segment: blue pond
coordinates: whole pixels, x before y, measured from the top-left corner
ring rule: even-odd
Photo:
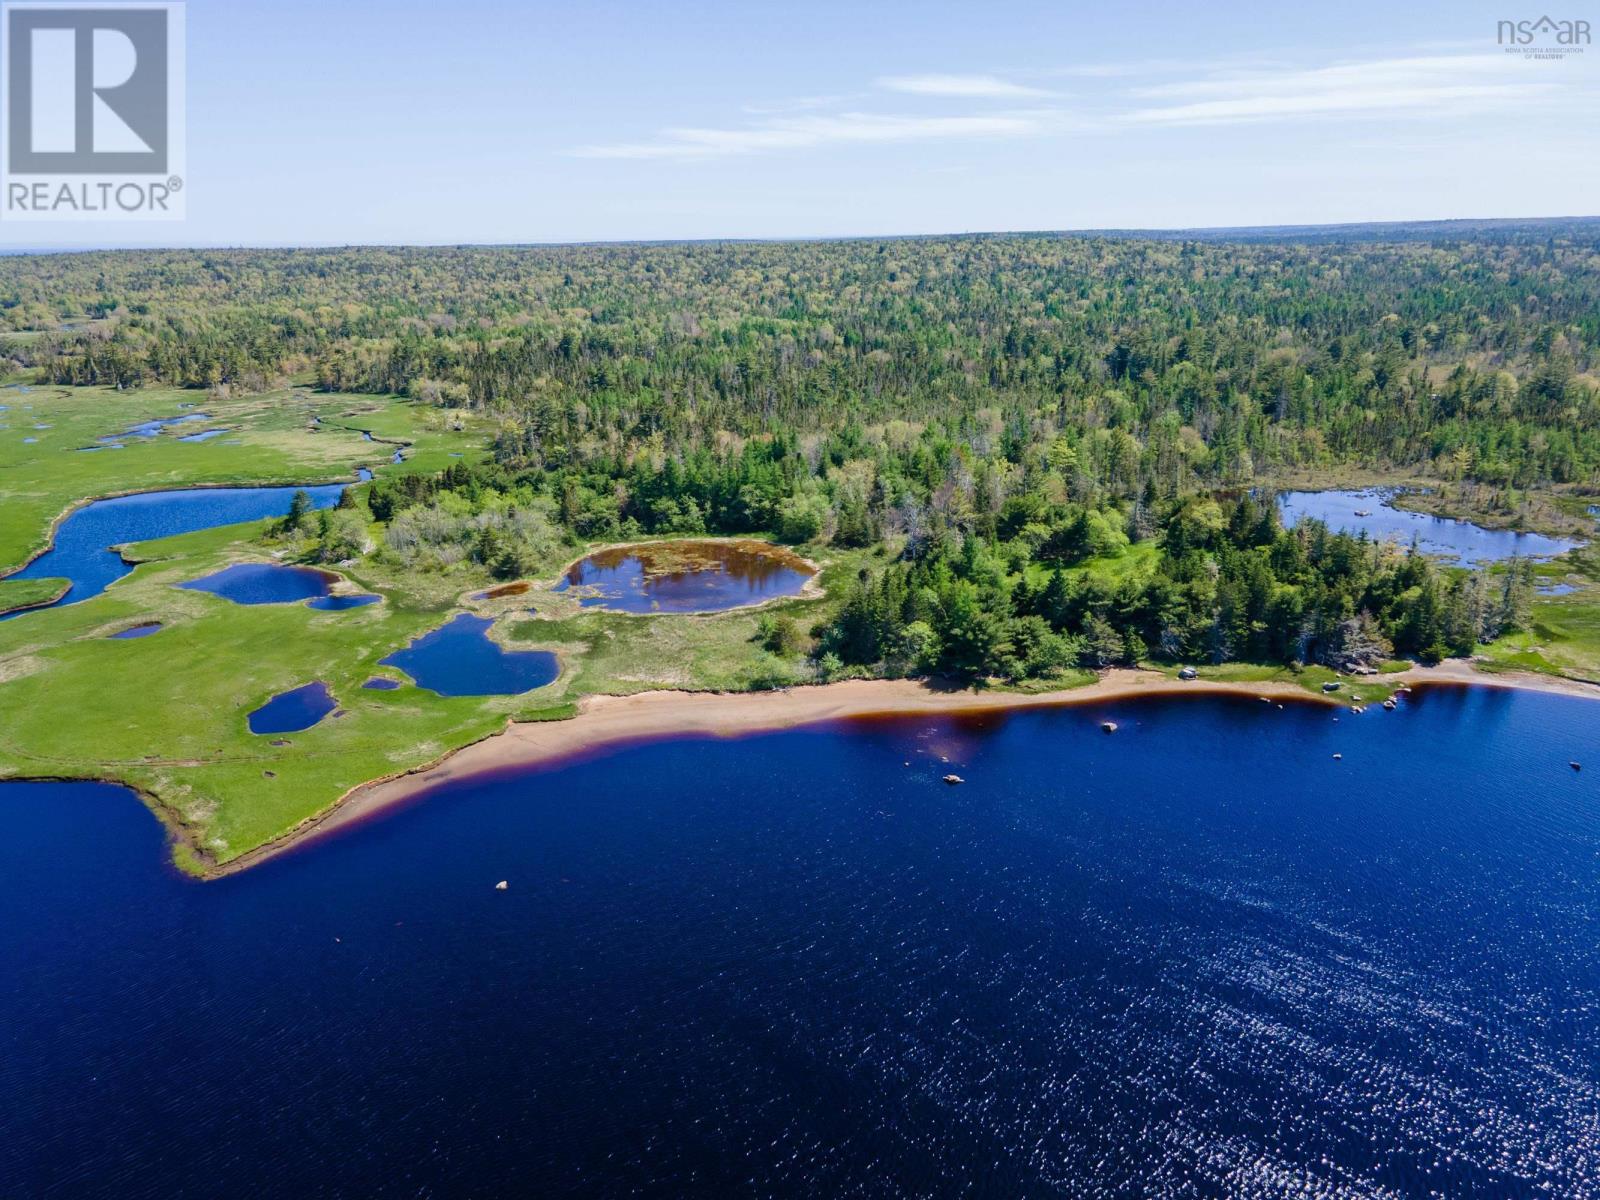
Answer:
[[[76,603],[98,594],[131,570],[110,547],[287,514],[296,487],[270,488],[207,488],[150,492],[94,502],[70,514],[58,528],[51,548],[12,578],[68,578],[73,585],[59,604]],[[306,488],[315,509],[335,506],[345,484]]]
[[[103,442],[112,442],[131,437],[154,438],[165,428],[184,424],[209,420],[209,415],[204,413],[192,413],[181,416],[163,419],[153,419],[139,424],[121,433],[103,436],[97,440]]]
[[[196,885],[163,865],[163,830],[127,791],[91,784],[0,784],[0,1024],[8,1038],[0,1069],[0,1193],[9,1196],[938,1196],[1578,1198],[1599,1195],[1600,997],[1600,771],[1570,771],[1569,758],[1600,760],[1600,730],[1591,701],[1447,688],[1365,715],[1188,698],[1019,714],[862,721],[728,741],[689,738],[610,750],[567,765],[456,779],[415,804],[232,878]]]
[[[222,436],[230,431],[226,429],[211,429],[179,437],[180,441],[188,443],[198,443]]]
[[[397,681],[379,677],[369,679],[362,684],[363,690],[389,691],[398,690],[403,686]]]
[[[544,651],[508,651],[487,636],[494,620],[461,613],[445,625],[413,641],[410,646],[381,660],[381,664],[401,669],[422,687],[445,696],[471,696],[517,694],[544,686],[557,678],[560,666],[554,654]]]
[[[176,585],[182,589],[207,592],[241,605],[289,603],[327,595],[330,577],[315,569],[277,564],[241,563],[230,566],[205,577]]]
[[[146,622],[119,631],[108,636],[110,640],[136,640],[153,635],[161,631],[164,626],[159,622]]]
[[[280,694],[249,714],[247,721],[251,733],[260,735],[301,731],[314,726],[338,706],[324,682],[314,682]]]
[[[1321,520],[1332,530],[1366,534],[1376,540],[1395,541],[1408,546],[1415,537],[1423,551],[1441,555],[1473,567],[1517,557],[1536,559],[1552,558],[1578,547],[1581,542],[1516,531],[1489,529],[1468,522],[1398,509],[1391,502],[1396,494],[1391,488],[1359,491],[1279,492],[1278,500],[1285,524],[1291,527],[1306,517]]]
[[[325,611],[343,611],[364,607],[381,601],[381,596],[369,594],[344,594],[323,596],[307,601],[307,607]]]

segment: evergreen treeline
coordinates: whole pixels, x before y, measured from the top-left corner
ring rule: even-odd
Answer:
[[[863,577],[835,620],[818,631],[826,673],[851,665],[901,673],[1018,679],[1051,674],[1066,666],[1103,667],[1147,661],[1321,663],[1341,670],[1375,668],[1397,654],[1430,661],[1472,653],[1477,644],[1524,626],[1533,595],[1532,576],[1525,564],[1513,563],[1499,578],[1459,571],[1443,572],[1417,551],[1399,555],[1366,539],[1333,533],[1316,521],[1283,530],[1273,504],[1245,497],[1229,501],[1192,497],[1169,507],[1159,524],[1152,570],[1125,576],[1071,568],[1098,548],[1077,540],[1047,556],[1044,571],[1030,570],[1028,547],[976,537],[935,536],[909,547],[900,561]],[[1069,517],[1069,529],[1093,526],[1096,513]]]
[[[886,490],[882,478],[842,501],[833,543],[895,551],[851,584],[836,617],[806,634],[780,619],[765,632],[772,650],[791,655],[811,650],[824,678],[854,667],[881,673],[1018,679],[1146,661],[1320,663],[1344,670],[1375,667],[1398,654],[1436,661],[1526,626],[1534,588],[1530,565],[1514,562],[1496,575],[1441,568],[1415,549],[1407,553],[1309,521],[1284,530],[1272,497],[1195,495],[1126,503],[1073,501],[1047,467],[993,509],[976,510],[969,494],[948,486],[949,464],[919,443]],[[367,506],[386,527],[386,549],[412,567],[435,570],[472,560],[502,579],[530,574],[564,543],[668,533],[785,532],[795,542],[824,537],[828,510],[806,490],[816,484],[801,453],[780,441],[748,445],[740,456],[635,463],[627,472],[605,477],[551,469],[453,466],[438,476],[400,475],[377,480],[367,491]],[[894,527],[879,525],[874,514],[887,508]]]

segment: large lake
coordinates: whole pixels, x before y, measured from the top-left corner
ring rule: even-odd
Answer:
[[[1337,490],[1278,493],[1278,501],[1285,525],[1292,527],[1302,519],[1315,518],[1326,524],[1331,530],[1366,534],[1375,540],[1396,542],[1408,547],[1415,539],[1423,551],[1457,561],[1464,566],[1475,567],[1515,557],[1541,559],[1559,556],[1583,544],[1578,541],[1513,530],[1488,528],[1463,520],[1435,516],[1394,507],[1397,489],[1370,489],[1358,491]]]
[[[165,867],[162,829],[131,795],[112,786],[0,785],[0,1030],[0,1193],[7,1196],[988,1195],[1584,1197],[1600,1194],[1600,714],[1592,702],[1483,690],[1436,690],[1368,714],[1190,698],[1003,716],[858,722],[726,742],[689,739],[604,753],[564,766],[456,782],[424,801],[220,883],[194,884]]]

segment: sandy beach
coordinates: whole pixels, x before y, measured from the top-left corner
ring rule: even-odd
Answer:
[[[426,767],[354,788],[326,813],[284,836],[208,872],[212,876],[232,874],[415,799],[441,784],[477,775],[549,763],[620,744],[672,737],[736,737],[850,718],[1086,706],[1163,695],[1225,695],[1335,705],[1349,702],[1338,695],[1322,697],[1292,682],[1179,681],[1156,671],[1113,669],[1085,687],[1031,695],[936,688],[915,680],[853,681],[760,693],[696,693],[656,691],[624,696],[589,696],[580,703],[578,716],[567,720],[509,724],[505,731],[458,750]],[[1385,677],[1386,682],[1414,685],[1468,685],[1527,690],[1600,700],[1600,686],[1529,673],[1487,674],[1460,660]]]

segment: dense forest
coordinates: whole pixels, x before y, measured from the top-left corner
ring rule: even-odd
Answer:
[[[1293,243],[1010,236],[872,241],[313,251],[183,251],[0,258],[0,327],[43,334],[0,340],[0,351],[58,382],[265,389],[287,375],[308,374],[327,390],[402,393],[506,414],[503,458],[541,464],[634,454],[647,445],[677,456],[717,446],[717,439],[916,421],[972,444],[977,453],[1060,434],[1102,442],[1083,457],[1098,486],[1124,487],[1129,446],[1170,489],[1199,482],[1244,482],[1282,468],[1323,464],[1397,465],[1517,487],[1590,481],[1600,463],[1597,343],[1600,339],[1600,225],[1577,223],[1447,240]]]
[[[1262,488],[1288,472],[1397,469],[1501,492],[1554,488],[1587,493],[1600,483],[1600,223],[1548,223],[1297,240],[1026,235],[824,242],[276,251],[165,251],[0,258],[0,353],[44,382],[263,391],[294,381],[332,392],[408,394],[421,403],[485,414],[497,431],[487,465],[381,479],[364,498],[390,553],[424,570],[475,562],[501,578],[527,573],[558,545],[654,534],[763,533],[795,543],[884,550],[833,622],[812,630],[773,629],[774,644],[808,648],[823,667],[1018,677],[1148,658],[1369,663],[1392,653],[1434,657],[1461,652],[1526,620],[1528,578],[1516,567],[1490,581],[1311,526],[1283,531]],[[354,516],[332,516],[341,546],[355,539]],[[1131,556],[1138,570],[1086,569]]]
[[[888,548],[847,587],[835,617],[806,631],[786,616],[767,622],[762,637],[780,655],[810,654],[825,679],[856,668],[883,674],[1010,679],[1046,678],[1072,667],[1100,668],[1148,661],[1318,663],[1344,670],[1371,670],[1398,655],[1436,662],[1526,626],[1534,591],[1529,563],[1513,562],[1496,575],[1441,567],[1413,548],[1402,551],[1308,521],[1286,531],[1271,497],[1194,495],[1125,508],[1050,501],[1048,485],[1019,487],[987,518],[918,503],[914,486],[901,507],[907,521],[892,532],[873,526],[870,507],[861,505],[859,522],[834,528],[834,545]],[[383,553],[412,569],[438,570],[473,561],[503,580],[530,574],[583,525],[539,472],[457,465],[438,475],[400,475],[373,483],[365,502],[384,529]],[[710,524],[713,532],[775,532],[804,543],[824,536],[821,514],[795,529],[796,506],[781,502],[770,519],[748,505],[718,508],[712,495],[705,511],[742,516]],[[318,515],[323,560],[335,561],[360,543],[360,523],[337,511]],[[695,517],[656,532],[706,532],[708,525],[690,493],[671,499],[670,485],[687,477],[664,471],[646,478],[662,490],[646,510],[670,503]],[[785,470],[763,449],[751,478],[786,479]],[[605,528],[603,536],[629,537],[646,532],[630,521]]]

